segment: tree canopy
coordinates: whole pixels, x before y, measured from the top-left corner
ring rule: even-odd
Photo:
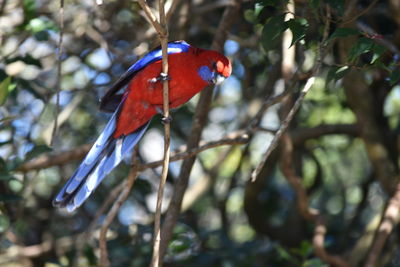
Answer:
[[[398,0],[219,0],[167,0],[165,6],[169,40],[184,40],[198,47],[217,50],[225,54],[233,63],[233,74],[223,84],[205,90],[179,109],[171,111],[171,160],[163,199],[160,255],[164,266],[381,266],[399,266],[400,246],[398,222],[400,203],[399,136],[400,122],[400,5]],[[107,259],[111,266],[149,266],[153,251],[153,223],[163,156],[164,128],[160,116],[154,119],[135,153],[134,162],[129,157],[109,175],[85,204],[72,214],[52,206],[52,200],[59,189],[72,174],[106,124],[111,114],[99,112],[99,99],[135,61],[160,44],[157,33],[138,1],[98,0],[94,1],[2,0],[0,4],[0,266],[107,266]],[[159,1],[146,1],[153,13],[158,15]]]

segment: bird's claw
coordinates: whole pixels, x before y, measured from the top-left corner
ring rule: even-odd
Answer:
[[[170,81],[171,79],[171,78],[168,74],[161,72],[158,78],[156,79],[159,79],[161,81]]]
[[[149,79],[150,83],[155,83],[159,81],[163,82],[166,81],[170,81],[171,79],[171,78],[168,74],[161,72],[159,76],[151,79],[150,80]]]
[[[168,124],[172,121],[172,117],[170,116],[166,116],[168,117],[163,116],[161,119],[161,122],[164,124]]]

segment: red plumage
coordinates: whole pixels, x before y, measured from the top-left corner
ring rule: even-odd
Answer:
[[[201,78],[198,71],[201,66],[208,66],[210,69],[215,68],[218,73],[227,78],[231,72],[231,65],[228,59],[221,54],[215,51],[191,47],[187,53],[172,54],[168,56],[169,72],[168,74],[170,78],[169,85],[169,90],[170,108],[177,108],[186,102],[210,83]],[[154,82],[154,78],[158,77],[162,69],[162,61],[160,60],[147,65],[142,71],[137,73],[129,84],[125,93],[126,98],[117,121],[117,128],[113,135],[116,138],[122,135],[126,135],[134,131],[151,119],[157,112],[158,107],[161,111],[163,105],[162,82]]]

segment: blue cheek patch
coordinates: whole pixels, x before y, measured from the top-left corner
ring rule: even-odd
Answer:
[[[211,82],[214,76],[214,72],[211,71],[208,66],[201,66],[198,71],[200,77],[205,81],[209,83],[210,82]]]

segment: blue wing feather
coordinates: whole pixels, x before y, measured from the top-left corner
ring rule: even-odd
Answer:
[[[97,187],[100,183],[122,160],[125,155],[134,148],[141,138],[146,130],[150,122],[149,122],[134,132],[126,136],[122,136],[116,140],[112,135],[115,130],[118,110],[113,115],[100,136],[98,138],[85,158],[73,175],[67,182],[57,195],[53,202],[54,205],[63,207],[66,206],[68,211],[72,211],[79,207]]]
[[[100,100],[100,110],[107,112],[113,112],[116,108],[120,102],[121,95],[115,94],[120,90],[129,83],[136,74],[138,72],[151,63],[162,59],[162,51],[160,47],[153,50],[140,59],[129,68],[107,92]],[[177,41],[173,42],[168,42],[168,54],[171,54],[188,52],[190,45],[184,41]]]
[[[136,72],[140,70],[149,64],[155,61],[163,59],[162,58],[162,52],[161,47],[158,47],[147,54],[135,63],[129,68],[127,72],[130,73]],[[184,41],[178,41],[174,42],[169,42],[167,51],[169,55],[170,54],[180,53],[187,52],[189,49],[190,45]]]

